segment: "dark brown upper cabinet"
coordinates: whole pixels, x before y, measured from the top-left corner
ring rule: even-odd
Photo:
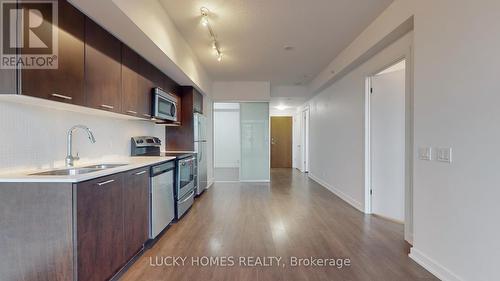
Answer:
[[[194,113],[202,113],[203,101],[203,95],[193,87],[189,86],[180,87],[181,91],[180,101],[181,107],[180,111],[181,117],[181,124],[177,126],[166,127],[166,149],[170,151],[190,151],[194,150]]]
[[[178,84],[149,62],[82,13],[65,0],[58,0],[58,24],[55,29],[58,35],[58,69],[52,69],[0,69],[0,94],[20,94],[125,114],[141,118],[150,119],[152,110],[152,89],[158,87],[180,98],[180,88]]]
[[[86,105],[90,107],[121,113],[121,98],[121,42],[112,35],[87,17],[85,23],[85,83]]]
[[[21,93],[27,95],[47,99],[79,105],[85,105],[84,90],[84,28],[85,18],[83,14],[66,1],[60,0],[58,3],[58,26],[54,26],[54,30],[58,35],[58,69],[23,69],[21,72]]]
[[[153,80],[152,75],[154,67],[148,61],[141,57],[139,59],[140,80],[139,83],[141,90],[140,106],[142,110],[142,117],[151,118],[152,106],[152,90],[155,86],[154,78]]]
[[[122,77],[121,81],[122,89],[122,113],[140,117],[143,111],[140,105],[142,96],[141,94],[140,84],[141,82],[140,78],[139,61],[140,56],[127,46],[122,44]]]

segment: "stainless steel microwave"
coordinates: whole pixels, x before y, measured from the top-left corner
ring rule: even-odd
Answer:
[[[160,88],[154,88],[153,91],[152,114],[154,118],[162,120],[167,120],[177,122],[177,98],[171,94],[164,91]]]

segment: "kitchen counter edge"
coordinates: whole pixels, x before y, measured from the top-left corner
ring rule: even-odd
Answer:
[[[95,179],[123,172],[129,171],[159,164],[175,160],[175,157],[163,156],[153,156],[151,157],[131,157],[127,160],[117,161],[116,160],[110,161],[105,161],[107,164],[122,163],[126,165],[93,172],[85,174],[65,176],[39,175],[29,175],[31,174],[49,170],[31,171],[24,173],[8,174],[0,175],[0,183],[77,183]],[[75,168],[91,165],[93,163],[87,163],[84,165],[75,166]],[[63,169],[67,169],[64,167],[59,168],[50,169],[50,170]]]

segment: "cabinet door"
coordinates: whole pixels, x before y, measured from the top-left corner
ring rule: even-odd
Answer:
[[[85,23],[85,79],[86,101],[87,106],[110,111],[121,112],[121,42],[90,19],[86,18]]]
[[[142,248],[143,244],[147,241],[149,232],[149,179],[149,167],[139,169],[126,173],[125,178],[123,192],[124,190],[124,212],[125,246],[125,258],[129,260]]]
[[[139,105],[140,109],[139,109],[141,117],[147,118],[151,118],[152,106],[152,90],[155,84],[151,77],[151,73],[152,65],[147,61],[141,57],[139,59],[139,74],[140,72],[139,81]]]
[[[66,1],[60,0],[58,3],[58,26],[54,27],[54,31],[58,33],[58,69],[23,69],[21,76],[21,93],[26,95],[80,105],[85,105],[84,92],[84,15]]]
[[[81,183],[76,185],[77,201],[77,245],[78,281],[102,281],[107,280],[118,271],[125,262],[123,253],[124,245],[123,214],[123,174],[118,174]]]
[[[127,46],[122,44],[122,77],[121,81],[122,89],[122,112],[129,115],[142,117],[144,116],[140,116],[140,111],[141,107],[140,102],[139,73],[139,55]]]

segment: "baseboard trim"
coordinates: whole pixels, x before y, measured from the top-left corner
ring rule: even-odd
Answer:
[[[238,182],[247,183],[268,183],[271,181],[269,180],[241,180]]]
[[[215,182],[214,179],[212,179],[208,182],[206,190],[207,189],[209,189],[214,183]]]
[[[311,171],[308,174],[309,177],[336,195],[344,201],[346,202],[361,212],[364,213],[364,206],[358,201],[354,199],[348,195],[334,187],[328,184],[328,183],[314,175]]]
[[[409,257],[417,263],[423,267],[438,278],[444,281],[464,281],[449,270],[447,269],[430,258],[414,247],[412,247],[410,251]]]

